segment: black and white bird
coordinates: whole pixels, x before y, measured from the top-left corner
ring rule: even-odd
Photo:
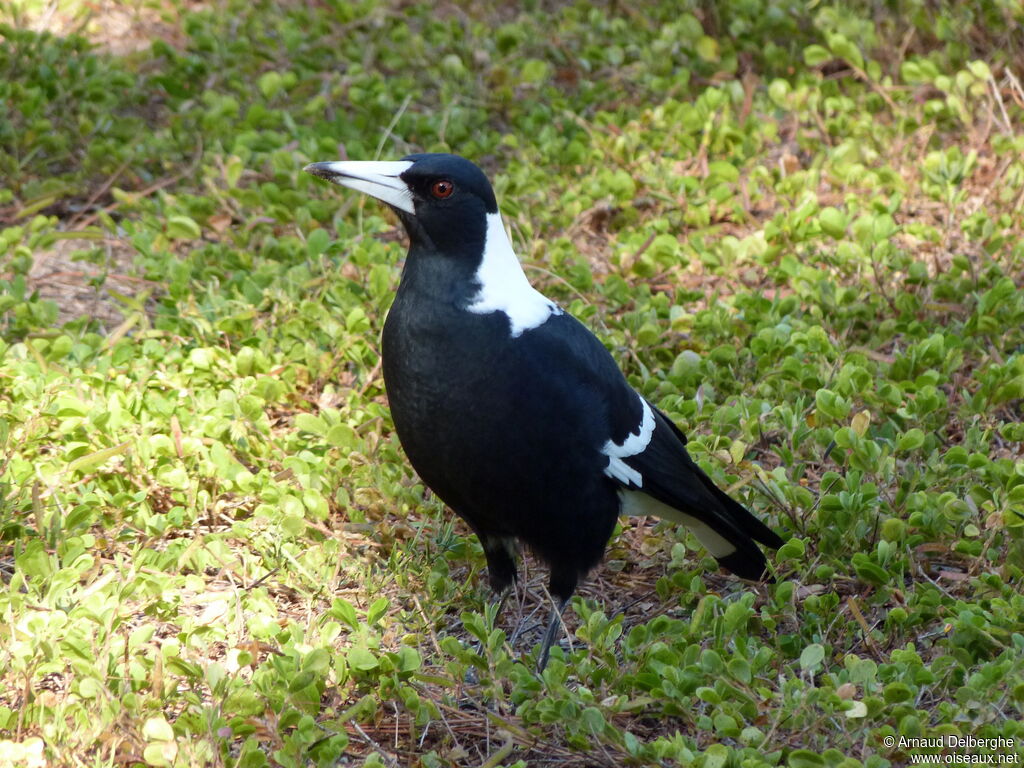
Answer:
[[[383,377],[397,434],[409,460],[424,482],[473,529],[483,546],[493,590],[502,595],[517,577],[517,545],[522,542],[550,567],[549,591],[556,601],[537,664],[543,669],[565,606],[581,579],[600,561],[619,515],[651,515],[687,526],[718,563],[741,577],[758,581],[766,576],[766,559],[755,542],[777,549],[782,539],[718,487],[688,455],[684,432],[630,386],[607,349],[585,326],[531,286],[513,250],[488,179],[474,163],[450,154],[412,154],[397,162],[315,162],[304,169],[311,174],[380,199],[398,213],[411,241],[397,294],[384,325],[382,347]]]

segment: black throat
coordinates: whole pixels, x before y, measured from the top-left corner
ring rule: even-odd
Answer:
[[[424,222],[420,217],[400,212],[400,217],[410,238],[410,245],[400,282],[399,294],[416,294],[418,301],[439,301],[465,309],[481,287],[476,276],[483,259],[487,230],[486,215],[481,211],[475,211],[450,222],[451,226],[438,226],[440,222],[428,220]]]

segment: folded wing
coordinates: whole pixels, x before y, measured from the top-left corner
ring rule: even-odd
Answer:
[[[604,451],[609,457],[609,466],[604,472],[619,483],[624,514],[649,514],[687,526],[722,566],[739,576],[753,580],[765,578],[767,562],[757,543],[773,548],[781,547],[783,540],[750,512],[720,489],[692,459],[686,449],[686,436],[660,411],[642,399],[644,415],[635,431],[620,445],[609,442]]]

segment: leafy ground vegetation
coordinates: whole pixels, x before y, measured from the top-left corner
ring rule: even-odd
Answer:
[[[1015,765],[1024,759],[1024,88],[1024,8],[1018,0],[887,0],[525,4],[362,1],[27,2],[0,4],[0,636],[0,766],[328,766],[903,766],[919,758]],[[748,585],[722,573],[685,530],[646,520],[623,521],[601,566],[566,615],[571,637],[539,678],[532,668],[545,607],[543,570],[527,560],[527,579],[498,617],[488,595],[479,545],[410,472],[392,429],[380,375],[378,337],[405,251],[394,218],[375,204],[300,173],[309,160],[396,158],[411,150],[455,150],[488,168],[530,278],[602,335],[637,387],[685,428],[701,466],[787,536],[772,585]]]

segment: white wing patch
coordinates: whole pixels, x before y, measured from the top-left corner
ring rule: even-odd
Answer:
[[[681,511],[659,501],[639,491],[619,489],[618,493],[620,500],[620,513],[631,516],[650,515],[678,524],[684,525],[692,531],[700,542],[712,556],[718,558],[728,556],[737,550],[735,546],[705,523]]]
[[[630,433],[620,446],[609,439],[600,450],[610,459],[608,465],[604,470],[605,474],[625,484],[641,488],[643,484],[643,478],[640,472],[627,464],[622,459],[641,453],[650,442],[655,426],[655,420],[653,411],[647,401],[638,395],[643,408],[643,415],[638,434]]]
[[[471,312],[485,314],[501,311],[509,318],[512,338],[519,337],[524,331],[541,326],[550,316],[563,313],[559,307],[532,287],[525,275],[511,245],[499,213],[487,214],[487,229],[483,258],[475,277],[481,287],[468,307]]]

